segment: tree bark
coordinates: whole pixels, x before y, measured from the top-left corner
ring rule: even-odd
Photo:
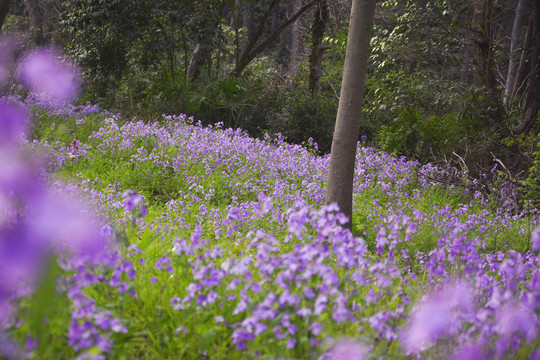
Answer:
[[[43,30],[43,25],[44,21],[42,11],[39,5],[38,0],[25,0],[26,7],[28,12],[30,26],[31,26],[35,43],[39,46],[44,44],[45,40]]]
[[[525,95],[525,107],[522,120],[519,125],[511,130],[516,134],[521,134],[530,130],[534,124],[537,118],[540,106],[540,1],[536,0],[533,4],[533,10],[532,14],[533,20],[532,37],[531,41],[532,45],[530,63],[529,84],[527,92]]]
[[[503,101],[505,105],[509,104],[508,100],[509,100],[516,78],[518,63],[516,60],[518,53],[517,49],[521,47],[521,36],[523,24],[527,7],[526,0],[519,0],[515,13],[514,21],[512,29],[510,49],[510,56],[504,96]]]
[[[325,204],[336,203],[349,220],[346,226],[352,228],[352,202],[354,173],[357,144],[361,119],[361,114],[370,41],[373,25],[376,0],[353,0],[350,19],[350,24],[341,92],[332,144]]]
[[[2,28],[5,20],[9,12],[11,0],[0,0],[0,33],[2,32]]]
[[[532,12],[528,22],[526,34],[517,71],[516,77],[510,97],[508,101],[509,104],[512,104],[516,98],[521,96],[524,90],[523,86],[527,79],[526,78],[529,73],[529,67],[530,65],[528,61],[530,57],[532,42],[533,33],[532,32],[534,25],[534,17]]]
[[[309,89],[312,94],[318,93],[320,90],[320,78],[322,74],[322,69],[323,55],[325,48],[322,44],[322,40],[326,29],[329,18],[328,5],[326,0],[319,0],[314,14],[314,18],[311,29],[312,37],[312,47],[309,62],[310,73],[309,78]]]
[[[290,40],[291,44],[290,47],[289,58],[288,77],[293,78],[297,75],[298,65],[300,62],[301,41],[300,24],[297,19],[291,26],[291,33]],[[291,15],[297,12],[301,7],[301,0],[295,0],[292,5]]]
[[[475,10],[476,20],[476,28],[473,30],[475,34],[475,43],[479,51],[479,55],[480,59],[478,69],[485,88],[484,94],[486,110],[488,120],[485,124],[486,128],[494,126],[498,127],[502,125],[502,117],[496,79],[494,70],[495,66],[494,54],[492,49],[493,41],[493,0],[481,0],[481,6]]]
[[[313,6],[314,6],[317,0],[312,1],[302,7],[291,17],[285,20],[261,43],[257,47],[256,45],[263,32],[266,23],[279,0],[272,0],[272,1],[262,18],[257,29],[247,45],[233,71],[231,75],[235,77],[239,77],[243,71],[252,60],[256,57],[278,38],[278,37],[285,28],[293,23],[305,12]]]

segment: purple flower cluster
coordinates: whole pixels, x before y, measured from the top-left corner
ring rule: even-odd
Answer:
[[[502,358],[536,342],[539,328],[539,262],[536,253],[490,252],[485,241],[511,231],[524,237],[528,230],[525,223],[514,221],[528,214],[501,211],[494,214],[483,196],[453,206],[443,203],[432,204],[429,211],[418,209],[428,194],[441,188],[435,179],[456,174],[454,169],[424,165],[392,157],[371,148],[358,147],[355,187],[356,207],[369,207],[370,213],[366,219],[374,228],[365,228],[366,239],[355,237],[340,226],[346,221],[334,206],[320,208],[329,157],[317,157],[300,147],[287,144],[279,139],[251,139],[243,132],[197,125],[184,116],[165,116],[166,124],[131,122],[119,127],[112,117],[88,141],[96,155],[89,152],[84,161],[93,161],[97,157],[117,157],[136,167],[157,174],[174,174],[185,180],[167,203],[161,216],[136,220],[139,235],[151,230],[159,235],[181,233],[188,234],[174,241],[171,252],[157,259],[153,268],[183,282],[185,287],[171,298],[171,307],[180,312],[179,317],[219,319],[215,323],[228,331],[237,349],[263,352],[269,344],[299,352],[314,354],[329,336],[373,334],[366,341],[346,343],[355,351],[385,355],[376,344],[398,344],[410,355],[428,357],[443,353],[457,358],[465,353],[476,354],[481,358]],[[126,193],[118,185],[110,185],[104,190],[89,189],[99,205],[106,210],[135,207],[143,198],[135,192]],[[215,209],[211,202],[230,193],[230,201],[224,209]],[[537,229],[531,237],[532,250],[539,250]],[[447,189],[449,195],[466,196],[462,188]],[[423,250],[417,239],[425,238],[434,243]],[[131,224],[128,214],[118,220],[118,226]],[[163,287],[156,272],[148,282]],[[363,193],[378,193],[366,203]],[[539,220],[531,218],[532,225],[537,226]],[[342,333],[335,329],[349,329]]]
[[[68,331],[69,344],[79,355],[76,359],[105,359],[104,354],[110,352],[113,345],[111,335],[115,333],[127,333],[128,331],[122,324],[119,318],[113,316],[109,310],[103,310],[96,306],[95,300],[90,298],[85,293],[83,289],[103,282],[105,278],[102,276],[97,276],[83,266],[79,266],[77,274],[70,279],[71,285],[69,289],[68,295],[73,307],[70,324]],[[114,262],[114,257],[108,260],[109,263]],[[92,350],[97,348],[99,352]]]

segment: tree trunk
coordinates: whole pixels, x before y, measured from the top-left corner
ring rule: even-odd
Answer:
[[[29,22],[32,29],[33,36],[34,38],[34,42],[39,46],[44,44],[45,40],[43,32],[43,23],[44,23],[42,11],[39,5],[38,0],[25,0],[25,2],[29,18]]]
[[[230,2],[231,12],[230,24],[229,25],[233,30],[235,35],[234,42],[234,47],[235,49],[234,54],[229,54],[227,60],[227,64],[232,64],[237,62],[240,52],[240,29],[241,25],[240,16],[240,0],[235,0]],[[226,74],[224,71],[224,75]]]
[[[201,70],[203,63],[203,59],[202,52],[200,48],[200,44],[197,44],[194,50],[190,59],[189,64],[187,71],[188,77],[189,79],[194,80],[198,78],[200,76]]]
[[[528,80],[529,84],[527,92],[525,95],[525,107],[523,117],[521,122],[517,127],[511,130],[516,134],[521,134],[530,130],[534,124],[538,115],[540,104],[540,1],[536,0],[533,5],[533,10],[532,14],[533,20],[532,37],[531,41],[532,43],[530,63],[530,71]]]
[[[494,70],[495,66],[494,55],[492,47],[493,43],[493,0],[481,0],[481,6],[475,12],[476,22],[476,28],[472,30],[475,32],[475,43],[479,51],[479,64],[478,69],[485,88],[484,94],[486,110],[488,121],[484,124],[488,129],[494,126],[499,127],[502,125],[502,117],[496,79]]]
[[[231,75],[235,77],[239,77],[244,69],[248,66],[250,62],[275,41],[284,29],[296,21],[303,13],[311,8],[318,1],[316,0],[312,1],[302,7],[292,16],[284,21],[263,41],[257,46],[259,39],[263,33],[264,27],[272,12],[279,2],[279,0],[272,0],[261,20],[260,20],[258,28],[250,39],[247,45],[235,67]]]
[[[242,40],[241,50],[239,50],[238,61],[241,53],[245,52],[248,44],[248,39],[252,38],[255,31],[255,24],[253,4],[250,2],[244,2],[242,13],[242,25],[246,30],[245,39]]]
[[[352,228],[352,205],[353,185],[356,151],[361,119],[361,114],[370,41],[373,25],[376,0],[353,0],[350,19],[350,24],[343,77],[339,104],[332,144],[326,197],[325,204],[337,203],[343,213],[348,217],[349,221],[346,226]]]
[[[503,101],[505,105],[509,104],[508,100],[509,100],[516,78],[518,63],[517,61],[518,53],[517,49],[521,46],[521,36],[523,24],[527,7],[526,4],[526,0],[519,0],[516,10],[515,15],[512,31],[511,37],[510,52],[510,57]]]
[[[314,13],[314,18],[311,29],[312,37],[312,47],[309,62],[310,73],[309,78],[309,89],[312,94],[320,92],[320,78],[322,74],[322,69],[323,53],[325,49],[322,44],[322,40],[326,29],[329,18],[328,5],[326,0],[319,0]]]
[[[3,24],[9,12],[10,6],[10,1],[12,0],[0,0],[0,34],[2,31]]]
[[[527,75],[529,74],[529,60],[531,51],[533,34],[532,32],[534,25],[534,17],[532,12],[528,22],[526,34],[517,71],[516,77],[510,97],[508,101],[509,104],[512,104],[516,98],[516,97],[520,97],[524,90],[524,86],[523,86],[527,79]]]
[[[298,65],[300,62],[301,38],[300,28],[300,24],[298,20],[296,20],[291,27],[290,32],[291,32],[290,41],[289,63],[288,70],[288,77],[293,78],[297,75]],[[293,5],[292,3],[293,8],[291,12],[291,15],[297,12],[301,7],[301,0],[294,0]]]

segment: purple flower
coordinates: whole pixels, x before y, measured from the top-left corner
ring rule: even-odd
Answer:
[[[38,239],[43,239],[50,243],[55,245],[59,250],[67,250],[73,254],[83,257],[90,260],[95,259],[97,260],[99,255],[103,254],[106,249],[106,240],[102,233],[100,228],[83,204],[73,199],[68,198],[62,195],[53,193],[46,196],[34,203],[28,214],[30,226],[31,235]]]
[[[295,347],[297,340],[293,338],[289,338],[287,341],[286,348],[289,349],[293,349]]]
[[[351,339],[341,339],[336,342],[329,350],[321,356],[320,360],[362,360],[367,359],[368,355],[366,348],[358,341]]]
[[[141,195],[132,190],[126,190],[123,194],[124,201],[123,202],[125,210],[130,212],[134,211],[138,204],[141,203],[142,199],[143,199]]]
[[[79,85],[79,77],[74,66],[66,62],[66,60],[61,58],[59,52],[51,48],[45,48],[32,51],[26,56],[21,65],[20,76],[21,81],[35,92],[45,95],[53,100],[64,102],[69,101],[76,95]]]
[[[538,321],[534,321],[535,315],[523,307],[508,304],[498,311],[496,318],[495,331],[501,335],[506,336],[510,336],[515,333],[518,332],[524,335],[525,339],[529,342],[535,339],[537,335],[537,329],[535,325]]]
[[[408,354],[424,350],[437,341],[438,337],[448,334],[452,334],[460,330],[461,322],[458,317],[459,311],[466,310],[472,306],[472,299],[470,291],[464,284],[456,283],[447,286],[439,291],[427,295],[419,305],[414,312],[401,340],[401,342]]]
[[[322,332],[323,328],[321,324],[317,322],[315,322],[311,324],[310,329],[314,336],[317,336]]]
[[[460,349],[452,355],[451,360],[487,360],[487,356],[483,353],[483,347],[480,345],[475,345],[471,346],[466,346]]]
[[[237,345],[237,347],[242,346],[241,344],[245,343],[245,341],[251,341],[256,337],[252,333],[248,331],[241,328],[236,330],[235,330],[232,335],[232,342]]]

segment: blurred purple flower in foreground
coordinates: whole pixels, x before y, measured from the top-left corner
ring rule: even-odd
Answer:
[[[456,333],[460,330],[461,324],[460,312],[468,310],[472,307],[472,296],[470,291],[464,283],[456,283],[448,285],[439,291],[432,292],[423,298],[423,299],[413,312],[412,317],[401,339],[402,344],[408,354],[419,352],[424,350],[436,342],[439,337],[446,335],[451,335]]]
[[[2,98],[0,101],[0,149],[7,148],[15,144],[18,136],[25,130],[27,121],[26,112],[19,106]]]
[[[487,358],[483,351],[483,347],[482,344],[476,344],[478,345],[466,346],[456,352],[452,355],[451,360],[486,360]]]
[[[31,51],[23,61],[20,68],[20,80],[33,91],[44,95],[53,100],[63,102],[70,101],[77,93],[79,86],[79,77],[76,68],[72,65],[61,60],[62,58],[56,50],[47,48]]]
[[[363,360],[368,358],[366,348],[358,341],[351,339],[341,339],[336,342],[330,349],[319,358],[319,360]]]
[[[503,336],[511,337],[515,333],[520,333],[525,336],[526,342],[531,342],[536,338],[537,334],[535,323],[535,315],[525,308],[521,306],[516,306],[512,304],[507,304],[501,308],[497,315],[496,320],[495,331]]]
[[[95,222],[94,216],[88,210],[81,202],[75,199],[69,198],[59,192],[51,192],[38,201],[34,203],[28,214],[31,219],[30,225],[32,231],[31,235],[35,237],[44,237],[43,240],[53,246],[59,251],[68,251],[71,255],[75,255],[79,258],[83,256],[85,260],[90,260],[99,259],[106,246],[106,240],[100,228]]]
[[[8,36],[0,36],[0,49],[3,51],[0,51],[0,87],[4,85],[8,80],[10,76],[10,72],[13,61],[14,54],[18,44],[18,37],[12,35]]]
[[[42,159],[25,152],[23,148],[17,148],[17,138],[25,129],[28,121],[26,112],[16,104],[1,98],[0,103],[0,357],[21,358],[21,347],[16,342],[12,342],[6,331],[6,327],[13,326],[18,308],[18,300],[31,295],[39,281],[46,273],[51,259],[56,253],[60,257],[64,266],[70,267],[85,263],[101,263],[107,256],[107,232],[102,231],[97,218],[82,201],[78,199],[76,189],[63,186],[54,191],[47,184],[47,176]],[[57,52],[49,49],[32,51],[24,60],[20,68],[20,79],[34,91],[40,93],[57,102],[65,102],[73,97],[77,89],[77,75],[75,67],[61,62]],[[2,53],[0,57],[0,86],[10,65],[10,57]]]

